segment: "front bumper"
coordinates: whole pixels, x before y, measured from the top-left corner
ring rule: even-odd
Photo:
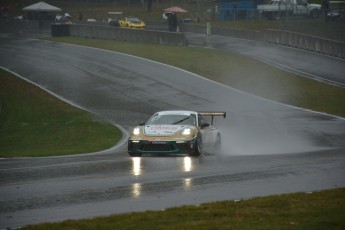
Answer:
[[[186,154],[190,153],[194,151],[195,147],[196,138],[194,138],[190,140],[170,141],[162,141],[140,140],[128,140],[128,153],[131,154],[156,153],[161,154]]]

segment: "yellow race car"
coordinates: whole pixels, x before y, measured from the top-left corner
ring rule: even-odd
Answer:
[[[199,156],[205,151],[214,153],[219,151],[221,139],[220,131],[212,125],[214,116],[219,116],[226,117],[226,112],[206,112],[184,111],[162,111],[156,113],[146,122],[134,128],[128,140],[128,152],[130,156],[140,156],[145,153],[162,155],[171,154],[186,154],[190,156]],[[211,123],[208,123],[204,117],[211,117]]]
[[[137,18],[129,16],[127,17],[125,17],[119,20],[119,26],[123,28],[142,29],[146,28],[145,27],[145,23]]]

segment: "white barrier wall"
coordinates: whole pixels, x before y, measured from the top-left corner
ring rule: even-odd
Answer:
[[[320,53],[340,58],[345,59],[345,43],[338,41],[330,40],[314,36],[310,36],[303,34],[289,32],[277,30],[273,30],[255,31],[236,29],[216,28],[211,28],[211,34],[234,37],[239,38],[264,42],[277,44],[306,50]],[[184,27],[184,31],[206,34],[206,26],[195,26],[189,25]]]
[[[109,39],[125,41],[140,42],[148,43],[165,44],[182,46],[187,44],[187,41],[182,33],[175,33],[163,31],[159,31],[141,30],[121,28],[108,26],[86,25],[73,24],[69,26],[70,36],[83,37],[88,38]]]
[[[302,34],[283,31],[273,30],[265,30],[265,41],[271,43],[288,46],[292,47],[306,50],[320,53],[345,59],[345,43],[343,42],[335,41],[313,36],[309,36]]]
[[[14,21],[0,21],[0,33],[15,33],[21,36],[31,36],[35,35],[43,37],[49,36],[49,32],[48,27],[51,31],[51,36],[74,36],[90,38],[110,39],[128,41],[153,43],[162,44],[181,45],[179,46],[187,45],[188,43],[183,33],[176,33],[164,31],[142,30],[125,29],[107,26],[74,24],[52,24],[50,29],[48,23],[46,28],[40,28],[38,24],[33,21],[29,23]],[[217,28],[211,27],[211,36],[214,34],[239,38],[259,41],[283,45],[320,53],[340,58],[345,59],[345,42],[330,40],[318,37],[284,31],[274,30],[255,31],[235,29]],[[206,35],[206,25],[202,26],[184,25],[181,31],[188,32],[202,33]]]

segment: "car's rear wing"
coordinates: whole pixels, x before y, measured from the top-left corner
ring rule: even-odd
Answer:
[[[226,118],[226,112],[197,112],[202,116],[211,116],[211,125],[213,125],[214,116],[223,116],[221,117]]]

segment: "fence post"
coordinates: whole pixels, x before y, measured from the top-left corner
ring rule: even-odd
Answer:
[[[206,30],[206,34],[209,35],[211,35],[211,23],[209,22],[207,22],[207,23],[206,27],[207,26]]]

